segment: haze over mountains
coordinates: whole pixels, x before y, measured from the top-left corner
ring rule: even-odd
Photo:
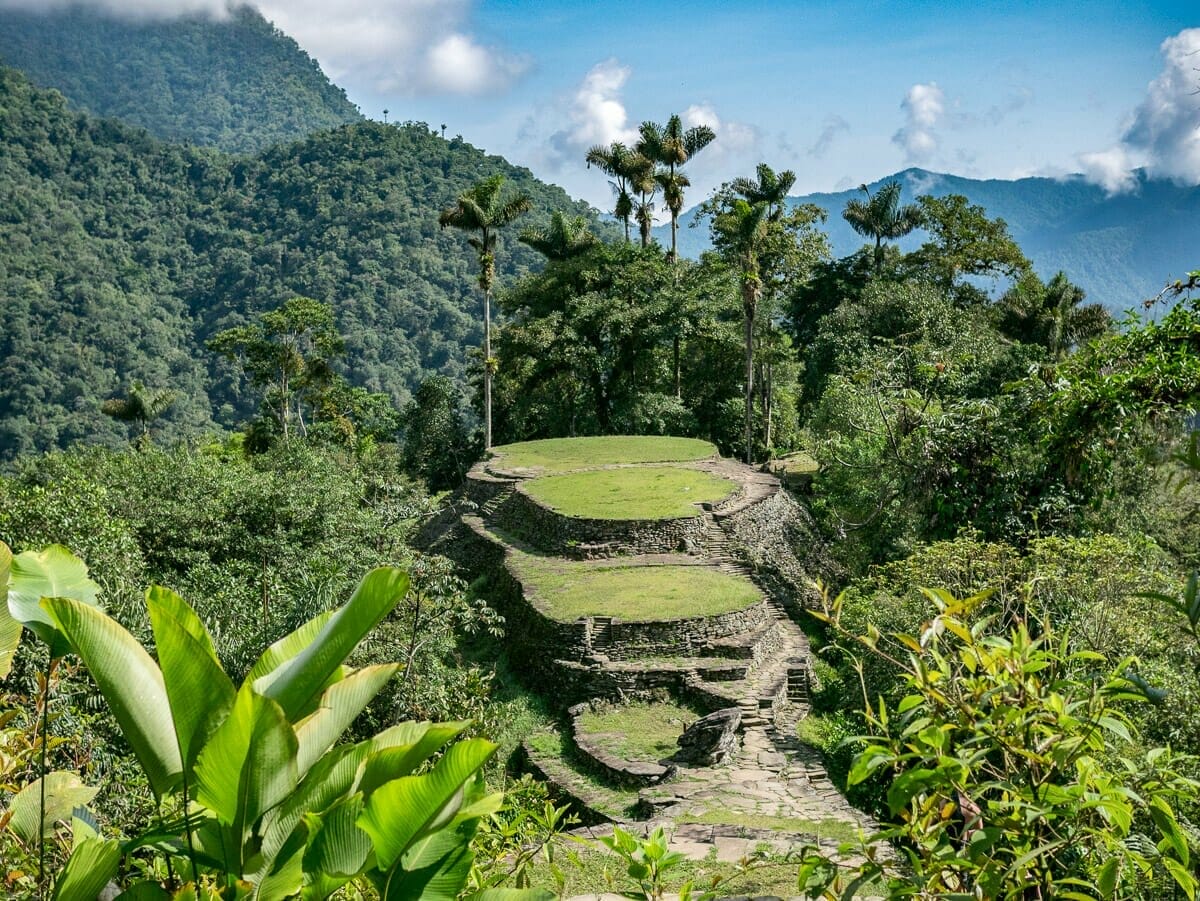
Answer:
[[[873,192],[886,181],[901,180],[904,203],[921,194],[961,194],[985,208],[990,216],[1004,218],[1017,242],[1044,278],[1061,270],[1087,291],[1089,300],[1102,303],[1118,313],[1157,293],[1168,279],[1178,278],[1195,267],[1200,249],[1200,187],[1186,187],[1167,180],[1149,180],[1140,172],[1136,191],[1109,196],[1104,189],[1077,176],[1058,179],[1040,177],[1011,180],[980,180],[910,168],[867,185]],[[829,214],[823,228],[827,231],[835,256],[845,256],[862,246],[865,238],[855,233],[840,215],[849,199],[864,196],[858,189],[829,193],[819,193],[790,198],[793,204],[813,203]],[[696,216],[694,207],[682,217],[679,238],[681,253],[694,258],[710,246],[706,227],[690,227]],[[900,242],[902,249],[912,250],[925,239],[919,230]],[[655,231],[661,241],[669,241],[669,231],[661,227]]]

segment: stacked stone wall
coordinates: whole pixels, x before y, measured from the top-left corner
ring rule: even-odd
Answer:
[[[562,515],[537,502],[518,486],[511,496],[497,507],[492,519],[500,528],[513,534],[542,552],[570,558],[600,558],[626,555],[692,552],[702,547],[705,524],[702,516],[646,520],[616,520],[583,518]]]

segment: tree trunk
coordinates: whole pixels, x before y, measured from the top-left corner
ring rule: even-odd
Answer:
[[[745,461],[749,465],[752,461],[752,434],[754,377],[753,366],[753,332],[755,308],[755,300],[752,286],[748,285],[744,287],[745,339],[746,360],[745,371],[745,421],[744,425]]]
[[[674,212],[672,210],[671,225],[671,254],[672,262],[677,261],[677,241],[678,219]]]
[[[492,357],[490,328],[491,330],[490,302],[491,292],[490,287],[485,290],[484,303],[484,318],[485,322],[483,351],[484,355],[484,403],[485,425],[485,451],[490,451],[493,443],[492,418],[492,368],[491,363]]]

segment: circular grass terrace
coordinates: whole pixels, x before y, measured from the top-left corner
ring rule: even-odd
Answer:
[[[584,617],[605,616],[627,622],[654,622],[713,616],[747,609],[764,599],[759,589],[748,579],[707,566],[687,565],[598,565],[592,562],[572,562],[521,554],[513,561],[519,578],[536,597],[538,606],[546,615],[561,622],[572,622]]]
[[[577,724],[578,733],[592,745],[605,751],[617,759],[638,763],[654,763],[674,755],[678,750],[677,740],[687,727],[698,719],[698,715],[688,708],[669,702],[655,702],[606,707],[586,711],[580,715]]]
[[[523,489],[530,497],[561,515],[583,519],[636,520],[671,519],[698,516],[702,512],[697,504],[718,502],[732,495],[739,487],[733,481],[698,469],[662,465],[654,466],[583,470],[539,477],[525,483]]]
[[[715,458],[718,449],[710,443],[699,439],[655,436],[603,436],[591,437],[545,439],[499,446],[492,448],[493,458],[500,469],[532,469],[549,473],[612,465],[651,463],[692,462]]]

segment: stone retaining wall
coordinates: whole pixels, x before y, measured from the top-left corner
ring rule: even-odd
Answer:
[[[693,552],[701,549],[705,526],[703,516],[648,520],[623,520],[591,519],[562,515],[544,506],[525,493],[519,484],[515,491],[495,509],[492,519],[499,527],[517,536],[539,550],[549,554],[578,559],[592,559],[624,555]]]
[[[594,702],[584,702],[568,708],[570,718],[573,741],[580,754],[587,758],[592,766],[615,785],[628,788],[639,788],[654,785],[670,778],[674,773],[676,767],[659,764],[629,761],[614,756],[593,742],[581,726],[581,717],[592,710],[605,705]]]

